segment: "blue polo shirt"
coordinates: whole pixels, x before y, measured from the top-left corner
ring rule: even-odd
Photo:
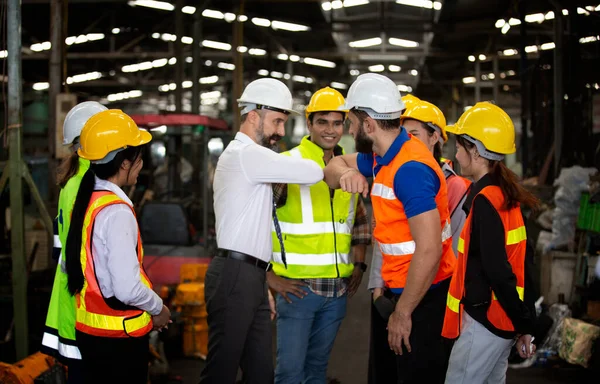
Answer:
[[[403,205],[408,219],[409,218],[434,209],[437,207],[435,199],[440,187],[440,181],[437,175],[433,169],[427,165],[416,161],[408,161],[398,169],[394,178],[394,184],[393,188],[396,196]],[[400,151],[403,145],[409,138],[407,131],[402,127],[400,133],[383,157],[367,153],[359,153],[357,159],[359,171],[366,177],[374,177],[378,173],[382,166],[388,166],[391,162]]]

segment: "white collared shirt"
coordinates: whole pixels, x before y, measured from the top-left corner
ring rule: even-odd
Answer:
[[[105,298],[115,297],[123,303],[143,310],[153,315],[157,315],[161,312],[163,304],[162,300],[154,291],[143,284],[140,278],[140,268],[137,256],[138,226],[136,219],[130,207],[123,204],[116,204],[103,208],[95,217],[92,241],[92,248],[95,270],[100,289]],[[95,177],[95,190],[106,190],[114,193],[132,207],[132,202],[120,187],[109,181]]]
[[[311,185],[323,180],[324,176],[321,167],[313,161],[279,154],[256,143],[245,134],[238,132],[219,158],[214,177],[214,204],[216,223],[217,244],[219,248],[241,252],[269,262],[272,256],[272,218],[273,198],[272,183],[285,183]]]

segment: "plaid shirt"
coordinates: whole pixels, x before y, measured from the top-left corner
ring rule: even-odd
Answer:
[[[339,297],[346,293],[349,278],[318,278],[316,279],[304,279],[312,292],[318,295],[326,297]],[[358,201],[352,233],[351,245],[369,245],[371,242],[370,219],[369,221],[367,210],[361,197],[358,195]],[[277,207],[285,206],[287,199],[287,184],[273,184],[273,197]]]

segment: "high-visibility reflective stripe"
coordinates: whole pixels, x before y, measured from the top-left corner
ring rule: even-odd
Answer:
[[[58,248],[62,248],[62,244],[58,235],[53,235],[53,247]]]
[[[290,253],[286,252],[286,260],[288,265],[304,265],[319,266],[336,264],[336,253],[312,254]],[[337,264],[350,264],[349,259],[349,254],[345,253],[337,253]],[[283,263],[280,252],[273,252],[273,261],[279,263]]]
[[[371,196],[377,196],[387,200],[395,200],[396,196],[393,190],[393,188],[391,188],[379,183],[375,183],[372,189]]]
[[[447,299],[447,307],[452,311],[456,313],[458,313],[459,312],[460,300],[454,297],[449,293],[448,292]]]
[[[461,236],[458,241],[457,250],[459,252],[464,254],[464,240]]]
[[[387,255],[394,256],[401,256],[410,255],[414,254],[416,247],[416,243],[413,241],[407,241],[405,242],[389,244],[379,243],[380,249],[382,253]],[[447,222],[444,227],[442,231],[441,238],[442,242],[446,241],[452,237],[451,228],[450,224]]]
[[[410,255],[414,254],[416,247],[416,243],[413,241],[409,241],[405,242],[392,244],[387,244],[379,243],[380,249],[383,254],[394,256],[401,256]]]
[[[521,287],[517,286],[516,289],[520,300],[523,301],[524,301],[524,287]],[[493,300],[497,300],[497,297],[496,297],[494,292],[492,292],[493,298]]]
[[[88,312],[83,308],[77,308],[77,321],[80,323],[95,329],[114,331],[123,331],[124,327],[126,332],[130,334],[147,326],[151,320],[151,316],[146,312],[144,312],[139,316],[126,320],[126,318],[119,316],[102,315]]]
[[[55,335],[46,332],[43,334],[42,345],[43,345],[54,350],[57,350],[60,355],[67,358],[81,360],[81,354],[77,346],[70,345],[61,343],[59,337]]]
[[[352,230],[346,222],[342,224],[338,222],[333,223],[330,221],[327,222],[297,223],[280,222],[281,232],[286,234],[299,235],[307,235],[318,234],[333,233],[335,224],[335,233],[340,234],[352,234]],[[272,231],[275,230],[273,224]]]
[[[313,208],[310,190],[310,186],[306,185],[299,185],[301,203],[302,211],[302,223],[310,224],[314,223]],[[295,148],[289,151],[291,156],[297,158],[302,158],[299,148]],[[283,229],[282,227],[282,232],[288,232]]]
[[[451,226],[449,222],[448,223],[447,221],[442,230],[441,237],[442,242],[443,242],[451,238],[452,237],[452,233]]]
[[[518,244],[518,243],[527,239],[525,226],[522,226],[508,232],[507,237],[506,244],[509,245]]]

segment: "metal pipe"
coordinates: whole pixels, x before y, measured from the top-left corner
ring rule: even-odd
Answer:
[[[209,205],[209,182],[210,184],[209,175],[209,152],[208,143],[210,139],[210,128],[205,126],[203,133],[203,168],[202,199],[203,207],[202,211],[203,215],[203,233],[205,256],[208,256],[209,247],[208,234],[208,221],[209,213],[208,215]]]
[[[175,8],[175,33],[178,38],[175,42],[175,55],[176,59],[175,80],[177,87],[175,91],[175,107],[177,112],[182,112],[183,106],[183,86],[182,86],[184,75],[185,58],[184,55],[183,43],[180,39],[184,36],[183,15],[182,9],[185,5],[183,0],[177,0]]]
[[[562,12],[559,10],[554,21],[554,30],[555,34],[554,38],[555,44],[553,69],[554,71],[554,94],[553,98],[554,104],[554,136],[555,140],[554,155],[554,178],[558,177],[561,164],[561,158],[563,142],[563,103],[564,97],[563,74],[563,49],[564,51],[563,36],[564,22]]]
[[[478,59],[475,64],[475,76],[476,80],[474,86],[475,84],[475,103],[481,101],[481,63]]]
[[[496,104],[499,102],[499,89],[500,85],[499,84],[500,78],[499,67],[498,58],[494,56],[493,61],[493,71],[494,75],[493,84],[494,82],[493,91],[493,98]]]
[[[62,28],[63,0],[52,0],[50,8],[51,18],[50,38],[51,46],[49,68],[49,110],[48,141],[50,158],[54,157],[56,149],[56,142],[57,122],[57,99],[58,95],[61,91],[62,85],[61,77],[62,69],[62,53],[63,47]]]
[[[241,118],[238,107],[237,100],[242,94],[243,82],[243,56],[238,50],[239,46],[243,45],[243,23],[237,20],[233,22],[233,45],[232,49],[234,57],[234,61],[235,69],[233,74],[232,95],[231,93],[233,117],[234,121],[233,127],[235,131],[239,130],[241,122]],[[244,14],[244,0],[240,0],[240,3],[237,14]]]
[[[192,97],[191,101],[192,109],[192,113],[201,114],[201,106],[200,87],[199,80],[201,76],[201,70],[202,66],[201,59],[201,52],[200,45],[202,29],[202,19],[200,15],[200,10],[194,13],[193,32],[192,59]]]
[[[23,187],[22,168],[22,83],[21,50],[22,46],[21,25],[21,5],[20,0],[8,0],[7,12],[8,88],[8,119],[10,186],[11,236],[12,270],[13,298],[15,329],[16,359],[20,360],[28,356],[28,325],[27,302],[27,275],[24,239]]]
[[[520,28],[520,42],[519,51],[521,52],[519,73],[521,85],[521,149],[522,177],[525,178],[528,173],[529,163],[528,123],[527,116],[527,94],[528,90],[527,85],[527,53],[525,49],[527,38],[527,28],[525,20],[526,10],[526,2],[522,0],[519,3],[519,14],[521,23]],[[557,20],[562,15],[562,11],[558,10]]]

